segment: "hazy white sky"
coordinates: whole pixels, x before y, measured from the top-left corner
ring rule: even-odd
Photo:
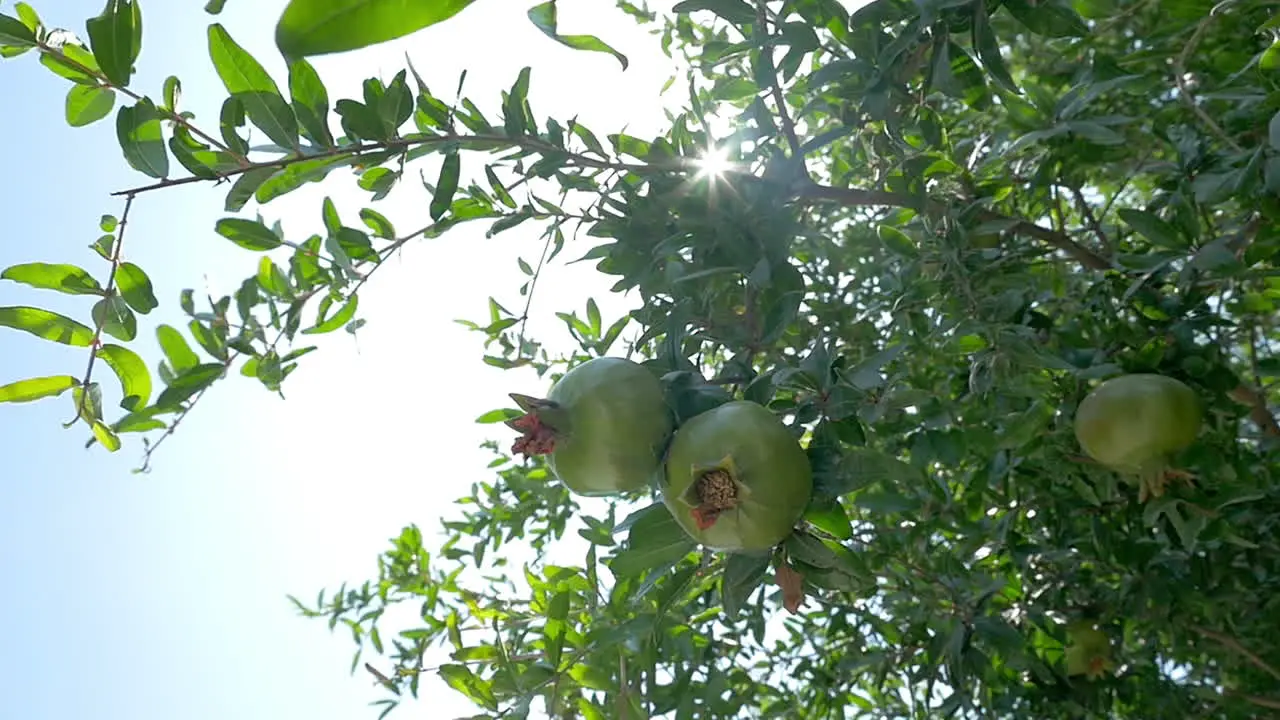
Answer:
[[[482,365],[480,337],[453,322],[456,317],[483,319],[489,294],[511,309],[519,309],[517,254],[534,261],[542,245],[531,224],[487,240],[480,225],[411,246],[362,293],[361,315],[369,321],[355,342],[343,332],[328,336],[286,384],[287,402],[238,377],[219,384],[159,454],[152,475],[131,475],[142,450],[135,436],[118,455],[82,450],[84,430],[60,431],[72,407],[68,398],[0,408],[0,579],[0,613],[13,624],[0,648],[0,718],[90,718],[94,720],[374,718],[368,702],[383,696],[363,673],[349,677],[350,639],[295,615],[284,594],[312,597],[321,588],[372,577],[376,556],[407,522],[429,529],[472,482],[487,478],[488,455],[476,447],[485,437],[507,437],[506,428],[471,424],[480,413],[507,404],[506,392],[545,392],[542,381]],[[607,55],[575,52],[546,40],[524,17],[525,5],[482,0],[450,22],[384,46],[314,61],[334,98],[356,96],[365,76],[392,77],[408,52],[429,85],[445,98],[468,67],[467,94],[494,117],[499,96],[525,64],[533,67],[530,101],[537,115],[576,116],[600,135],[624,128],[643,138],[665,124],[658,92],[673,70],[653,38],[607,2],[567,1],[559,4],[563,31],[597,33],[630,57],[626,73]],[[28,56],[0,63],[0,83],[10,103],[0,118],[8,162],[0,266],[36,261],[79,263],[99,275],[105,270],[89,250],[99,215],[122,209],[108,192],[146,182],[121,160],[111,120],[81,130],[65,127],[61,102],[67,85]],[[136,347],[153,367],[160,356],[153,336],[156,323],[184,324],[175,299],[184,286],[228,294],[254,269],[256,258],[212,233],[226,189],[192,186],[139,198],[125,239],[127,257],[150,272],[163,306],[142,321]],[[204,27],[215,19],[285,83],[270,37],[282,0],[231,0],[217,19],[200,12],[200,3],[143,2],[144,43],[134,87],[155,96],[168,73],[181,76],[186,106],[210,124],[223,93],[205,51]],[[587,264],[549,271],[540,283],[530,330],[545,338],[564,338],[553,311],[579,308],[594,294],[609,322],[629,308]],[[282,219],[290,238],[301,239],[321,228],[320,199],[330,194],[346,218],[368,203],[352,179],[336,173],[326,182],[266,206],[264,216]],[[0,335],[0,384],[33,375],[83,372],[84,352],[7,331]],[[404,230],[426,224],[427,195],[411,181],[374,206]],[[88,303],[3,281],[0,305],[37,304],[87,319]],[[46,23],[83,32],[84,19],[101,11],[101,0],[34,1]],[[458,695],[438,685],[423,688],[432,704],[399,710],[399,717],[451,717],[474,712]],[[481,170],[480,157],[465,156],[463,169]],[[103,368],[109,404],[119,400]],[[562,255],[569,260],[590,247],[585,242]]]

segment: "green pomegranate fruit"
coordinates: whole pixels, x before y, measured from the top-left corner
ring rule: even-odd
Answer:
[[[677,430],[669,448],[662,490],[664,503],[688,535],[710,549],[730,552],[767,550],[788,537],[808,504],[812,489],[811,469],[804,450],[775,414],[753,401],[731,401],[693,417]]]
[[[1075,419],[1075,432],[1080,445],[1089,456],[1103,465],[1121,473],[1139,475],[1141,487],[1140,499],[1162,494],[1166,476],[1170,474],[1167,462],[1169,456],[1190,446],[1198,434],[1202,419],[1202,408],[1198,397],[1192,389],[1176,379],[1156,374],[1131,374],[1107,380],[1090,393],[1079,405]]]
[[[1084,675],[1090,679],[1098,679],[1115,667],[1111,655],[1111,638],[1094,623],[1082,620],[1070,623],[1067,627],[1068,642],[1065,655],[1068,676]]]
[[[572,492],[590,497],[632,491],[643,488],[661,467],[661,455],[675,427],[658,378],[645,367],[625,359],[608,357],[593,359],[569,370],[553,387],[545,400],[516,394],[510,395],[527,414],[505,423],[522,434],[511,450],[518,455],[546,455],[549,468]]]

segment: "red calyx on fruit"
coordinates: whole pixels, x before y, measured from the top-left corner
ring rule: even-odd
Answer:
[[[555,434],[551,429],[543,425],[535,414],[527,414],[510,422],[511,427],[523,433],[512,445],[512,454],[522,454],[527,457],[531,456],[548,454],[554,450],[555,442]]]
[[[701,504],[692,510],[691,514],[700,530],[705,530],[713,526],[721,513],[736,506],[737,502],[736,491],[731,476],[725,470],[717,469],[703,474],[696,482],[696,492]]]
[[[522,454],[527,457],[550,454],[554,451],[559,434],[557,426],[564,423],[563,411],[557,402],[518,394],[511,394],[512,399],[527,413],[522,416],[506,421],[506,425],[522,434],[512,445],[512,454]]]

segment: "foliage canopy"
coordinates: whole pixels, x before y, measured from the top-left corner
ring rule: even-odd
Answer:
[[[66,121],[75,128],[114,116],[123,159],[150,183],[121,191],[121,216],[103,216],[95,251],[106,275],[54,260],[5,268],[1,277],[40,290],[87,296],[92,308],[80,321],[33,306],[0,307],[0,326],[90,350],[87,372],[18,380],[0,387],[0,403],[70,395],[91,442],[116,452],[130,432],[149,438],[147,457],[217,381],[236,371],[277,392],[319,334],[360,328],[359,291],[404,244],[475,221],[493,235],[527,223],[542,225],[545,248],[520,292],[532,301],[538,272],[568,249],[644,299],[641,310],[608,322],[594,304],[560,315],[579,350],[560,357],[523,332],[525,316],[492,302],[490,318],[474,323],[491,366],[532,367],[549,380],[590,357],[627,353],[658,373],[679,423],[735,398],[767,405],[804,445],[815,485],[801,526],[769,555],[701,552],[649,489],[617,499],[591,516],[538,459],[516,460],[496,442],[515,409],[494,409],[493,479],[475,484],[443,526],[449,540],[431,549],[419,527],[405,527],[378,561],[376,577],[297,604],[302,613],[348,628],[359,648],[353,660],[383,681],[389,713],[431,672],[475,703],[480,717],[871,718],[1244,718],[1279,709],[1280,503],[1275,405],[1280,374],[1280,46],[1275,3],[1234,0],[877,0],[853,11],[836,0],[685,0],[662,12],[621,0],[617,10],[655,29],[664,53],[685,60],[688,98],[658,138],[603,132],[534,113],[527,68],[495,103],[432,94],[412,67],[364,82],[362,98],[333,99],[306,56],[365,47],[450,19],[471,1],[292,0],[276,31],[289,76],[275,79],[217,22],[208,27],[207,50],[227,93],[219,118],[197,118],[181,108],[178,77],[150,95],[130,85],[144,34],[137,0],[109,0],[81,38],[45,25],[25,2],[0,19],[0,56],[32,55],[68,85]],[[159,306],[146,271],[120,257],[133,199],[185,183],[230,181],[217,234],[258,256],[255,270],[233,294],[199,303],[190,289],[178,299],[190,326],[156,331],[165,358],[153,374],[136,352],[138,318]],[[1098,381],[1125,373],[1161,373],[1189,385],[1207,410],[1199,437],[1172,459],[1185,480],[1140,501],[1134,479],[1092,463],[1074,439],[1074,410]],[[346,169],[371,197],[356,226],[324,202],[325,234],[298,238],[243,212]],[[416,166],[432,167],[428,227],[406,235],[375,207]],[[554,0],[529,8],[527,17],[552,40],[627,65],[627,59],[597,36],[559,34]],[[565,536],[583,546],[581,562],[554,565],[545,555]],[[504,556],[516,544],[539,558],[512,574]],[[119,379],[118,411],[104,399],[103,366]],[[427,649],[444,645],[448,663],[422,668]],[[414,607],[412,627],[388,622],[396,606]]]

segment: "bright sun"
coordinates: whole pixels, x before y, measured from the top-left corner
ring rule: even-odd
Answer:
[[[733,164],[728,157],[728,153],[722,149],[710,149],[697,162],[699,169],[698,177],[705,177],[714,179],[719,177],[732,168]]]

